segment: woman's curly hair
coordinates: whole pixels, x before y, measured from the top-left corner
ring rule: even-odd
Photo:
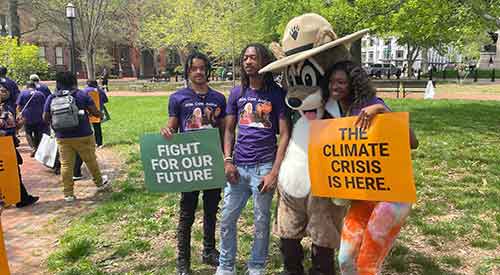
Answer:
[[[337,71],[343,71],[346,73],[348,80],[348,86],[349,92],[353,99],[353,101],[348,110],[344,111],[348,116],[353,108],[361,108],[371,99],[376,96],[376,90],[372,85],[367,73],[361,66],[351,61],[343,61],[336,63],[326,71],[321,85],[323,99],[326,101],[330,95],[329,86],[329,81],[332,74]]]

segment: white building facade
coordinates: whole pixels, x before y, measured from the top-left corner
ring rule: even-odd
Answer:
[[[396,37],[390,37],[382,39],[375,36],[366,35],[362,39],[362,64],[365,66],[372,64],[392,64],[400,68],[407,66],[407,60],[408,48],[403,45],[398,45]],[[440,55],[436,50],[431,48],[427,50],[427,62],[435,66],[439,70],[444,68],[449,63],[454,63],[461,62],[461,56],[457,55],[453,56],[452,60],[448,57]],[[423,55],[420,51],[412,67],[415,70],[421,69],[426,71],[426,68],[423,68],[424,64]]]

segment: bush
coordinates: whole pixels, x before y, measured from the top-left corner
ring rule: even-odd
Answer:
[[[21,43],[19,45],[16,38],[8,37],[0,37],[0,65],[8,67],[8,76],[20,84],[23,84],[29,81],[29,75],[35,73],[46,77],[49,73],[48,64],[44,59],[39,56],[39,48],[34,45]]]

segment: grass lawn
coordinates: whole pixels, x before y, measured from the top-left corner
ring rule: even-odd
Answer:
[[[500,142],[500,107],[498,102],[460,101],[427,101],[407,100],[386,100],[394,111],[411,111],[411,121],[420,141],[420,148],[413,152],[414,167],[418,196],[418,202],[386,262],[384,274],[500,274],[500,155],[498,150]],[[115,183],[115,191],[94,211],[74,220],[61,238],[59,247],[50,256],[46,262],[46,268],[53,274],[175,274],[176,234],[178,194],[153,194],[145,192],[142,176],[138,144],[139,136],[146,132],[158,132],[167,117],[167,97],[114,97],[108,105],[113,120],[103,125],[105,143],[112,145],[114,150],[126,158],[127,167],[125,179]],[[252,207],[248,205],[239,222],[239,240],[238,269],[242,271],[251,246],[253,227]],[[214,269],[201,264],[202,238],[202,211],[198,211],[192,235],[192,267],[196,274],[214,274]],[[277,238],[272,238],[267,274],[279,274],[281,262]]]

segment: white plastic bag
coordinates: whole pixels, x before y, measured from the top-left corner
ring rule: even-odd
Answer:
[[[54,168],[55,163],[58,150],[57,141],[56,143],[56,138],[48,135],[47,134],[43,134],[42,138],[35,155],[35,159],[40,162],[46,166],[50,168]]]

